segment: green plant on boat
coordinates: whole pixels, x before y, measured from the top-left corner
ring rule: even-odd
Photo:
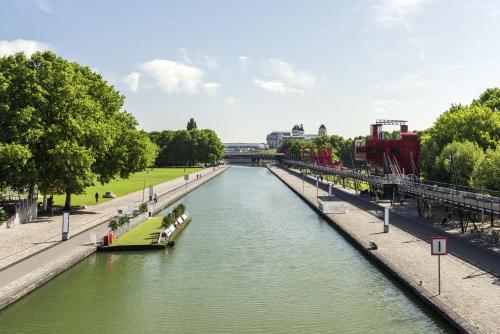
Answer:
[[[173,223],[174,219],[175,219],[173,213],[169,213],[163,218],[162,223],[162,227],[165,228],[169,226],[169,225]]]
[[[168,213],[163,219],[162,223],[162,227],[165,228],[169,226],[170,224],[175,223],[176,219],[182,216],[185,212],[185,205],[181,203],[174,208],[171,213]]]

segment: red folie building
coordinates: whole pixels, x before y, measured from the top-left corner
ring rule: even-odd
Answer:
[[[405,121],[397,120],[377,120],[376,123],[371,125],[371,133],[369,139],[355,140],[355,159],[358,161],[363,161],[367,163],[373,172],[381,174],[415,174],[418,176],[420,172],[419,164],[420,142],[418,135],[415,133],[408,132],[408,126]],[[382,128],[383,125],[400,125],[400,134],[399,138],[393,139],[384,139]]]

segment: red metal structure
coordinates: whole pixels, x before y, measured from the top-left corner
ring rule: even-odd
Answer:
[[[408,132],[408,126],[405,121],[399,120],[376,120],[376,123],[371,125],[371,133],[369,139],[355,140],[355,160],[367,162],[373,172],[382,174],[414,174],[419,176],[420,170],[419,166],[420,142],[418,135],[415,133]],[[400,125],[400,134],[399,138],[393,139],[386,139],[383,137],[384,133],[382,130],[382,125]]]

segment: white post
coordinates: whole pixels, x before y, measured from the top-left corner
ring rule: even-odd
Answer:
[[[384,233],[388,233],[389,229],[389,208],[385,208],[384,217]]]
[[[62,240],[64,241],[68,239],[69,233],[69,219],[70,213],[68,212],[63,212],[63,216],[62,233]]]

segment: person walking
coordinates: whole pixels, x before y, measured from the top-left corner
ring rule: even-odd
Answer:
[[[96,191],[95,196],[96,203],[98,203],[99,197],[99,193],[97,192]]]

